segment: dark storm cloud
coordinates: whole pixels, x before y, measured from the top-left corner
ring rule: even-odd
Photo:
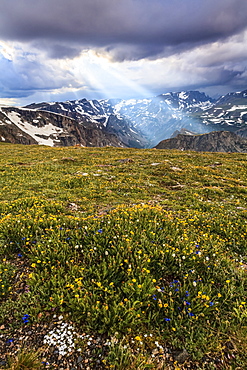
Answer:
[[[56,45],[56,44],[51,47],[51,49],[49,55],[52,58],[73,58],[79,55],[80,53],[78,49],[78,48],[67,47],[62,45]]]
[[[48,42],[43,41],[39,42],[33,42],[32,45],[36,49],[41,50],[45,50],[49,58],[54,59],[63,59],[67,58],[72,59],[75,57],[79,56],[81,52],[81,49],[77,47],[70,46],[63,43],[58,44],[54,43],[55,44]]]
[[[238,33],[247,26],[247,0],[241,0],[34,0],[1,0],[0,15],[0,39],[39,43],[42,48],[47,49],[48,55],[54,58],[72,57],[78,55],[84,47],[94,47],[105,48],[117,60],[148,58],[167,52],[171,54],[180,50],[182,45],[186,48],[224,38]]]

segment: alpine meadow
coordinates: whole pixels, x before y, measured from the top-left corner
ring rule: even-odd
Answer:
[[[0,143],[1,188],[0,193],[0,306],[0,367],[12,369],[181,369],[244,369],[247,362],[247,261],[246,252],[247,218],[247,153],[218,153],[147,149],[100,148],[28,146]]]
[[[0,0],[0,370],[247,370],[247,0]]]

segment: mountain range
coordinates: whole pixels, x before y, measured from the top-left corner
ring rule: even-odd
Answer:
[[[242,137],[247,137],[247,90],[240,92],[230,93],[216,100],[198,91],[188,91],[162,94],[154,98],[124,100],[120,99],[102,100],[89,100],[85,99],[62,102],[49,102],[35,103],[21,108],[5,106],[0,106],[0,141],[25,144],[40,144],[54,146],[68,146],[72,145],[91,146],[107,146],[145,148],[156,146],[160,141],[174,136],[174,132],[179,132],[183,129],[198,135],[215,131],[231,131]]]

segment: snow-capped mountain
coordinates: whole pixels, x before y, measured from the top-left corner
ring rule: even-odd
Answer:
[[[76,120],[67,116],[46,111],[38,111],[26,108],[4,107],[0,107],[0,141],[4,142],[24,144],[36,144],[52,146],[69,146],[73,145],[92,146],[104,146],[109,145],[119,147],[125,147],[125,145],[120,141],[116,135],[107,133],[103,128],[96,125],[88,120],[79,122]]]
[[[74,119],[80,124],[82,121],[86,126],[90,124],[93,125],[104,132],[110,135],[116,135],[123,146],[140,148],[148,146],[149,142],[148,140],[138,128],[135,128],[131,121],[128,117],[120,114],[113,108],[116,101],[106,100],[92,100],[83,99],[71,101],[48,103],[31,104],[25,107],[26,109],[30,109],[38,111],[47,111],[66,116]]]
[[[212,107],[201,114],[200,117],[205,125],[212,125],[219,126],[223,129],[231,131],[235,131],[238,129],[244,128],[247,123],[247,90],[243,91],[234,93],[230,93],[218,99]]]
[[[171,137],[176,130],[179,131],[183,128],[200,134],[215,131],[221,131],[223,130],[236,132],[240,136],[247,137],[247,90],[240,92],[230,93],[215,100],[198,91],[193,91],[162,94],[153,99],[133,100],[121,101],[114,104],[114,112],[121,115],[129,120],[136,129],[138,129],[155,145],[160,141]]]
[[[151,146],[156,145],[161,140],[165,138],[169,138],[175,130],[179,130],[184,127],[197,132],[203,133],[209,130],[199,122],[191,119],[190,113],[201,112],[212,107],[214,100],[204,94],[197,91],[188,91],[190,92],[169,93],[163,94],[151,99],[132,100],[123,100],[113,104],[114,113],[126,118],[131,122],[135,129],[140,130],[150,141]]]
[[[149,99],[137,99],[123,100],[119,99],[105,100],[90,100],[84,99],[64,102],[60,102],[33,104],[25,107],[29,109],[48,111],[65,115],[75,119],[80,122],[82,120],[89,120],[94,123],[104,125],[106,132],[117,135],[122,142],[127,146],[140,147],[150,147],[156,144],[161,140],[171,136],[174,131],[181,129],[184,125],[191,129],[201,133],[205,132],[205,125],[201,125],[197,121],[195,126],[187,114],[196,112],[203,111],[212,107],[214,100],[202,93],[195,91],[189,91],[190,92],[170,93],[165,94]]]
[[[194,112],[208,109],[212,107],[215,100],[211,98],[204,93],[202,93],[198,91],[181,91],[183,92],[175,93],[168,93],[160,95],[164,101],[174,109],[181,110],[179,111]]]
[[[140,148],[156,146],[160,141],[171,137],[175,131],[187,130],[191,132],[201,134],[213,131],[232,131],[243,137],[247,137],[247,91],[227,94],[216,101],[198,91],[187,91],[162,94],[153,98],[123,100],[119,99],[103,100],[89,100],[85,99],[62,102],[46,102],[30,105],[23,108],[5,107],[0,108],[0,140],[8,142],[15,142],[29,144],[41,144],[57,146],[79,144],[85,146],[103,146],[108,145]]]

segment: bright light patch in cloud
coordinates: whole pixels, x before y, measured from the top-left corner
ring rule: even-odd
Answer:
[[[1,41],[0,42],[0,52],[4,58],[8,60],[12,60],[13,58],[13,56],[14,48],[10,46],[11,45],[5,42]]]
[[[0,97],[0,107],[3,106],[14,106],[18,103],[17,102],[15,99],[11,98],[3,98],[1,99]]]
[[[143,97],[151,93],[146,89],[144,89],[141,84],[130,75],[127,65],[132,63],[122,63],[112,62],[110,59],[91,50],[89,50],[82,53],[82,54],[79,58],[75,58],[71,63],[71,69],[73,72],[75,77],[87,86],[87,88],[104,97],[112,98],[117,97],[124,97],[139,96]]]

